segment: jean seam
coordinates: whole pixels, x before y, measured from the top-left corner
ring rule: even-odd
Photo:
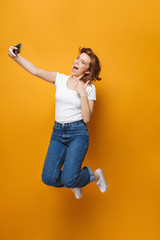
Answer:
[[[57,162],[55,169],[54,175],[54,179],[56,177],[56,173],[57,171],[58,165],[66,149],[67,148],[65,148],[58,161]]]

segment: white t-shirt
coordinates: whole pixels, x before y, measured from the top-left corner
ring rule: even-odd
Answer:
[[[57,122],[64,123],[70,122],[77,121],[82,119],[81,108],[81,102],[80,97],[77,91],[69,89],[66,85],[67,79],[72,75],[67,75],[57,72],[55,83],[52,85],[56,86],[55,101],[56,99],[55,108],[55,119]],[[86,90],[88,100],[92,99],[96,101],[96,89],[94,85],[92,83],[91,86],[87,85]]]

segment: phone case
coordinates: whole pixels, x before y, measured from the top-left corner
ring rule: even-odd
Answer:
[[[14,46],[17,47],[18,47],[18,49],[14,49],[13,52],[16,54],[20,53],[21,49],[21,43],[17,45]]]

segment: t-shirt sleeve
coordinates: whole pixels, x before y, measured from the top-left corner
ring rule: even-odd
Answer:
[[[92,99],[96,101],[96,88],[92,83],[92,87],[88,90],[87,94],[88,100],[91,100]]]
[[[56,77],[56,79],[54,83],[53,82],[54,87],[55,85],[56,87],[58,82],[61,78],[62,73],[61,75],[59,72],[57,72]]]

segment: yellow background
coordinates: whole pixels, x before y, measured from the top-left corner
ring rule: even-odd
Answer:
[[[155,0],[144,1],[134,0],[129,1],[105,0],[83,0],[79,1],[67,0],[48,0],[44,1],[30,0],[10,0],[1,2],[1,13],[0,17],[1,29],[0,49],[1,53],[1,79],[0,83],[1,109],[1,175],[0,188],[1,196],[0,200],[1,212],[0,224],[1,228],[0,235],[0,240],[64,240],[84,239],[95,240],[100,239],[117,240],[134,239],[156,240],[160,238],[159,224],[160,220],[160,107],[159,59],[160,25],[159,13],[160,2]],[[83,195],[81,200],[77,200],[70,189],[59,189],[45,185],[41,180],[41,172],[48,147],[54,121],[55,88],[52,84],[32,75],[20,66],[7,55],[9,47],[22,42],[21,55],[38,67],[50,71],[55,71],[70,75],[72,67],[72,63],[77,56],[79,46],[92,48],[102,62],[101,81],[94,82],[97,90],[97,99],[91,121],[87,124],[90,135],[90,145],[83,166],[88,165],[94,170],[99,167],[103,169],[108,185],[108,190],[102,194],[94,182],[83,188]]]

